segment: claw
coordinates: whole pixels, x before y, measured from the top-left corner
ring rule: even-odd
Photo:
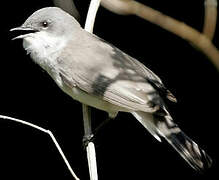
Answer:
[[[85,135],[82,140],[83,144],[83,146],[85,149],[88,145],[90,141],[91,143],[94,139],[94,135],[92,134],[88,135]]]

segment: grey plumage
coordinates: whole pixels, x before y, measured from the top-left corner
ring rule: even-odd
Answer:
[[[24,39],[24,47],[30,54],[33,60],[46,70],[62,90],[74,99],[83,103],[108,112],[113,117],[120,111],[132,113],[135,117],[156,139],[161,140],[160,137],[164,137],[174,148],[188,163],[192,167],[197,170],[201,170],[210,167],[212,161],[209,156],[181,131],[173,121],[166,107],[165,102],[170,101],[176,102],[176,98],[173,95],[164,85],[159,77],[141,63],[123,52],[114,46],[106,42],[98,37],[87,32],[81,28],[74,18],[58,8],[45,8],[36,12],[26,20],[22,26],[13,30],[31,29],[36,32],[16,37]]]

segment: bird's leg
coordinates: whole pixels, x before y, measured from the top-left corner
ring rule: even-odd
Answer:
[[[93,137],[95,137],[101,129],[103,129],[110,121],[114,119],[115,118],[113,118],[109,116],[108,115],[107,119],[106,119],[98,125],[95,129],[93,133]]]
[[[84,135],[82,140],[83,144],[83,147],[86,148],[90,141],[91,143],[94,139],[94,135],[92,134],[88,134],[90,135]]]
[[[93,135],[91,125],[91,107],[88,106],[84,104],[82,104],[83,115],[84,125],[84,136],[82,140],[83,144],[83,147],[86,148],[91,140]]]
[[[115,112],[111,113],[113,112],[109,113],[108,112],[108,116],[106,120],[105,120],[101,123],[100,124],[94,131],[93,136],[96,136],[100,130],[104,128],[111,120],[115,119],[116,115],[117,117],[118,112]]]
[[[94,141],[95,138],[100,130],[104,128],[111,120],[115,119],[115,117],[111,117],[110,115],[106,118],[108,119],[106,119],[97,126],[98,127],[94,129],[93,133],[88,135],[84,135],[83,140],[83,146],[85,147],[87,146],[89,142]]]

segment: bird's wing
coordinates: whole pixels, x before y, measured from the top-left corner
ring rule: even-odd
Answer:
[[[128,79],[129,80],[118,77],[112,78],[107,77],[104,73],[100,73],[94,80],[91,76],[84,76],[84,74],[75,74],[69,78],[65,72],[60,71],[60,75],[64,83],[68,86],[72,88],[76,86],[76,87],[93,96],[95,96],[120,107],[132,111],[155,112],[159,110],[162,105],[162,101],[157,92],[151,85],[144,80],[140,81],[135,81]]]
[[[148,77],[148,81],[150,81],[151,85],[166,99],[172,102],[176,103],[177,101],[176,97],[166,88],[159,77],[149,69],[143,64],[140,62],[132,58],[130,60],[133,62],[145,77]]]
[[[100,41],[102,41],[106,44],[111,46],[113,49],[113,50],[117,57],[115,57],[121,59],[117,62],[123,62],[128,68],[131,66],[134,68],[137,73],[143,76],[148,79],[153,87],[161,94],[163,98],[176,103],[177,101],[176,97],[167,89],[160,78],[153,72],[143,64],[137,60],[126,54],[111,44],[108,43],[102,39],[94,35],[93,36]]]
[[[59,60],[60,66],[60,72],[67,85],[73,84],[90,95],[95,96],[111,103],[130,110],[136,111],[155,112],[155,111],[161,113],[164,105],[162,98],[161,98],[164,87],[160,79],[142,64],[133,58],[132,58],[115,47],[94,36],[90,39],[86,39],[89,44],[83,45],[74,43],[74,47],[70,47],[74,49],[74,52],[69,51],[61,56],[63,58]]]

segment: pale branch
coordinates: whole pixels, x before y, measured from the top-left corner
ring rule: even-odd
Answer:
[[[186,24],[166,15],[143,4],[133,0],[102,0],[102,5],[106,8],[116,13],[125,15],[128,14],[133,14],[161,27],[166,30],[178,36],[192,44],[196,47],[207,56],[216,67],[218,71],[219,69],[219,51],[207,37],[193,28],[187,25]]]
[[[96,157],[95,147],[94,143],[90,141],[88,143],[86,147],[87,155],[89,170],[90,180],[98,180],[97,166]],[[93,29],[96,16],[101,0],[91,0],[87,15],[86,21],[85,24],[85,30],[91,33],[93,33]],[[85,133],[85,137],[90,137],[92,136],[91,119],[91,111],[90,107],[84,104],[82,104],[83,113],[84,127]]]
[[[101,3],[102,6],[111,11],[117,14],[124,15],[129,15],[133,14],[133,8],[131,3],[135,0],[102,0]]]
[[[204,22],[203,33],[211,40],[213,39],[215,32],[217,21],[217,0],[205,0],[205,13]]]
[[[218,71],[219,69],[219,52],[218,50],[205,35],[202,34],[193,28],[189,26],[184,23],[174,19],[159,12],[149,7],[145,6],[137,2],[133,2],[133,7],[134,11],[138,16],[148,20],[149,21],[161,27],[186,40],[191,43],[204,53],[211,61],[217,68]]]
[[[65,155],[60,146],[55,137],[51,131],[41,127],[32,123],[26,122],[26,121],[11,117],[2,115],[0,115],[0,119],[8,120],[11,121],[25,125],[36,129],[49,135],[56,147],[61,156],[65,163],[72,176],[73,176],[75,180],[79,180],[79,179],[74,172],[69,163]]]
[[[85,28],[84,29],[89,32],[92,33],[93,33],[93,29],[96,16],[96,14],[98,10],[101,0],[91,0],[89,8],[87,15],[85,24]]]

